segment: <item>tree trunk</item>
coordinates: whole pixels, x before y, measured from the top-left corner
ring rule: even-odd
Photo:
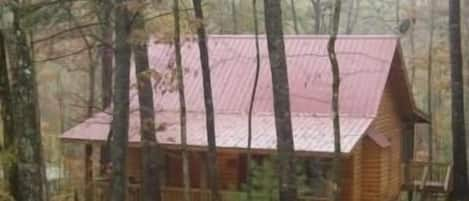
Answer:
[[[155,117],[153,95],[153,91],[149,66],[149,62],[147,54],[147,40],[145,36],[145,40],[133,45],[134,56],[135,60],[138,94],[140,118],[140,128],[142,149],[141,150],[143,171],[142,172],[142,201],[161,201],[161,194],[159,172],[160,151],[157,139],[156,140]],[[135,31],[141,32],[145,32],[145,23],[143,15],[141,13],[137,13],[134,21]]]
[[[182,151],[183,179],[184,191],[184,201],[191,201],[190,183],[189,160],[188,156],[187,143],[186,109],[186,105],[184,89],[184,78],[182,66],[181,47],[180,34],[181,36],[180,29],[179,2],[179,0],[174,0],[173,10],[174,16],[174,21],[175,33],[174,37],[175,53],[176,63],[177,83],[179,99],[180,113],[180,131]]]
[[[99,7],[102,11],[102,15],[99,19],[102,24],[102,28],[101,32],[102,36],[103,44],[101,44],[101,79],[102,101],[102,108],[103,110],[109,107],[111,103],[112,99],[112,82],[113,74],[112,70],[113,64],[113,49],[112,45],[113,35],[113,30],[111,24],[112,4],[110,0],[102,0]]]
[[[129,117],[129,80],[130,62],[131,48],[129,43],[130,21],[130,15],[126,3],[129,3],[125,0],[116,0],[114,5],[115,11],[115,32],[116,36],[115,43],[115,58],[116,70],[114,90],[115,94],[113,97],[113,118],[111,128],[113,133],[110,144],[112,168],[111,195],[111,201],[126,201],[127,181],[127,167],[126,163],[127,159],[128,135]]]
[[[231,0],[231,11],[233,26],[232,34],[233,32],[233,34],[237,34],[239,30],[238,23],[237,15],[236,2],[235,0]]]
[[[467,192],[468,186],[466,147],[466,140],[464,122],[464,113],[463,90],[462,62],[460,18],[460,0],[449,0],[449,17],[450,49],[451,74],[452,108],[452,129],[453,151],[454,174],[453,183],[454,188],[451,197],[456,201],[469,200]]]
[[[411,58],[410,62],[411,72],[411,84],[412,90],[414,85],[415,79],[416,63],[415,44],[415,24],[412,24],[410,32],[409,37],[411,48]],[[416,12],[416,0],[411,0],[411,12]]]
[[[427,84],[428,108],[428,113],[430,120],[430,122],[433,122],[433,105],[432,101],[433,97],[432,88],[432,81],[433,55],[433,46],[434,24],[434,0],[430,0],[430,28],[429,32],[430,32],[429,40],[428,59],[427,80]],[[429,124],[428,143],[428,150],[429,158],[428,158],[430,162],[433,161],[433,124],[431,123]]]
[[[18,176],[17,195],[18,201],[43,201],[45,197],[43,181],[44,175],[40,125],[38,99],[38,94],[36,86],[35,70],[33,64],[33,60],[31,54],[31,48],[27,38],[27,34],[21,25],[21,17],[25,11],[20,7],[13,7],[13,13],[14,17],[13,22],[13,30],[15,34],[16,50],[16,65],[12,65],[12,94],[15,114],[14,115],[16,141],[17,169]]]
[[[296,11],[295,2],[294,0],[290,0],[291,10],[291,11],[293,22],[295,34],[299,34],[299,30],[298,26],[297,15]]]
[[[212,195],[211,197],[212,201],[220,201],[221,199],[219,193],[218,186],[216,146],[215,128],[214,109],[213,104],[211,83],[210,72],[209,59],[206,34],[203,21],[203,13],[201,5],[201,0],[193,0],[195,15],[200,24],[197,28],[198,43],[199,47],[203,82],[204,99],[206,115],[207,137],[208,145],[207,162],[207,166],[209,182],[209,187]]]
[[[331,37],[328,43],[328,53],[331,64],[331,71],[333,80],[332,85],[332,106],[333,120],[334,142],[334,148],[333,171],[333,178],[335,186],[332,197],[333,201],[340,201],[341,174],[342,170],[341,163],[341,149],[340,134],[339,103],[340,75],[339,66],[335,49],[336,38],[338,33],[340,21],[340,16],[341,0],[335,0],[332,24]]]
[[[247,190],[247,200],[250,201],[252,200],[252,171],[251,162],[252,158],[251,154],[252,150],[252,118],[257,87],[259,78],[260,70],[260,54],[259,39],[258,35],[259,31],[258,29],[257,6],[257,0],[252,0],[252,13],[254,28],[255,39],[256,53],[256,68],[253,87],[251,97],[248,113],[248,130],[247,157],[246,167],[247,165],[247,176],[246,180]]]
[[[278,160],[279,182],[279,195],[280,201],[295,201],[297,196],[296,181],[296,174],[294,162],[294,146],[291,120],[290,115],[289,90],[286,56],[283,38],[281,5],[280,0],[264,0],[265,12],[265,23],[267,38],[269,57],[271,67],[274,105],[275,121],[277,138]]]
[[[396,26],[399,26],[400,24],[400,0],[396,0],[395,16],[396,22]]]
[[[10,82],[8,74],[7,50],[5,41],[6,41],[5,37],[2,31],[0,31],[0,98],[0,116],[2,117],[3,133],[3,144],[2,148],[3,152],[10,154],[14,154],[15,144],[15,134],[13,117],[14,115],[13,110],[13,106]],[[3,163],[3,172],[4,180],[7,181],[10,195],[17,201],[17,170],[16,172],[17,165],[16,161],[13,160]]]
[[[315,34],[320,34],[321,32],[321,19],[322,13],[321,4],[321,0],[311,0],[312,5],[314,10],[314,15],[313,17],[314,25],[313,29]]]

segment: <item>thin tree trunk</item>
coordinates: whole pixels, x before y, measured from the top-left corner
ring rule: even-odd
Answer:
[[[111,103],[112,99],[112,77],[113,71],[112,73],[113,61],[113,49],[112,45],[113,35],[113,30],[111,24],[112,4],[110,0],[101,0],[101,3],[99,7],[102,11],[102,16],[99,18],[102,24],[102,28],[101,32],[102,36],[103,44],[101,44],[101,79],[102,101],[102,108],[103,110],[109,107]]]
[[[338,61],[335,48],[336,40],[339,28],[340,20],[340,16],[341,0],[335,0],[334,10],[332,22],[331,27],[331,37],[328,43],[328,53],[331,64],[332,82],[332,106],[333,120],[334,142],[334,148],[333,171],[333,177],[335,188],[332,197],[333,201],[340,201],[341,185],[341,157],[340,159],[341,151],[340,133],[339,104],[340,74]]]
[[[322,13],[321,4],[321,0],[311,0],[311,1],[314,11],[313,21],[314,19],[314,25],[313,29],[315,34],[320,34],[321,32],[321,19]]]
[[[454,174],[453,181],[454,191],[453,189],[452,196],[453,200],[461,201],[464,200],[469,200],[469,194],[467,194],[468,185],[467,164],[466,141],[464,121],[464,110],[463,89],[462,54],[461,50],[460,5],[460,0],[449,0],[449,12],[450,54],[451,71],[452,111],[452,129],[453,151]]]
[[[298,26],[297,15],[296,11],[295,2],[294,0],[290,0],[291,10],[291,11],[293,22],[295,34],[299,34],[299,30]]]
[[[184,89],[184,78],[182,66],[181,47],[180,34],[181,36],[180,25],[179,4],[179,0],[174,0],[173,10],[174,16],[174,21],[175,33],[174,37],[175,51],[176,64],[177,82],[179,99],[180,115],[180,129],[182,152],[183,177],[184,193],[184,201],[191,201],[190,183],[189,164],[187,145],[187,141],[186,110],[186,105]]]
[[[101,39],[99,60],[101,61],[101,108],[103,111],[110,107],[112,100],[113,94],[112,90],[113,86],[113,61],[114,57],[113,40],[113,35],[114,31],[112,26],[111,17],[113,10],[113,5],[111,0],[99,0],[97,5],[98,19],[101,24],[100,29]],[[100,167],[106,167],[110,160],[110,141],[112,133],[110,130],[108,133],[107,140],[105,144],[101,146],[100,151]],[[104,174],[105,169],[103,168],[100,170],[100,174]]]
[[[233,26],[233,34],[237,34],[239,30],[238,26],[237,11],[236,6],[236,2],[235,0],[231,0],[231,11]]]
[[[432,78],[433,58],[433,46],[434,24],[434,0],[430,0],[430,28],[429,32],[430,32],[429,40],[428,59],[427,80],[427,84],[428,90],[427,88],[428,104],[428,113],[430,120],[430,122],[433,122],[433,107],[432,98],[433,100],[432,86],[433,76]],[[431,123],[429,124],[428,143],[428,150],[429,158],[428,158],[430,162],[433,161],[433,124]]]
[[[415,26],[416,25],[412,24],[410,32],[409,37],[411,48],[411,58],[410,62],[411,68],[411,84],[412,90],[414,85],[415,80],[416,62],[415,63],[416,58],[415,49]],[[416,12],[416,0],[411,0],[411,8],[412,12]]]
[[[264,0],[265,12],[265,23],[270,63],[271,67],[273,92],[274,106],[275,120],[277,140],[279,181],[279,201],[295,201],[297,198],[296,175],[294,160],[294,143],[291,120],[289,97],[289,89],[286,58],[284,42],[283,38],[282,21],[281,5],[280,0]]]
[[[147,40],[146,40],[133,44],[134,58],[135,62],[138,93],[140,120],[141,146],[142,164],[143,169],[142,176],[143,181],[141,185],[142,189],[142,201],[161,201],[161,193],[159,173],[159,159],[161,154],[156,136],[154,103],[153,96],[153,91],[149,67],[149,62],[147,54]],[[134,23],[135,31],[140,32],[145,32],[145,22],[142,13],[136,13]]]
[[[130,14],[126,5],[127,1],[125,0],[116,0],[114,5],[115,11],[115,32],[116,36],[115,43],[115,58],[116,70],[114,90],[115,94],[113,97],[113,118],[111,128],[113,133],[110,144],[112,168],[111,195],[111,201],[126,201],[127,181],[127,157],[128,137],[129,115],[129,80],[130,62],[131,48],[129,43],[130,21]]]
[[[400,22],[400,0],[396,0],[395,16],[396,20],[396,26],[399,26]]]
[[[251,97],[248,113],[248,135],[247,158],[247,179],[246,177],[247,183],[247,200],[250,201],[252,200],[252,171],[251,162],[252,158],[251,154],[252,150],[252,118],[255,99],[260,71],[260,54],[259,39],[258,35],[259,31],[258,29],[257,8],[257,0],[252,0],[252,9],[253,7],[252,13],[254,28],[255,39],[256,55],[256,68],[253,87]]]
[[[13,117],[14,115],[13,110],[13,106],[10,82],[8,74],[7,50],[5,41],[6,41],[5,37],[2,31],[0,31],[0,98],[0,116],[2,117],[3,133],[3,144],[2,149],[5,153],[14,154],[15,144],[15,134]],[[4,180],[7,181],[10,195],[17,201],[17,175],[17,162],[14,160],[7,162],[3,164],[3,172]]]
[[[43,201],[45,197],[44,180],[44,167],[42,151],[38,99],[38,94],[36,86],[35,70],[33,64],[33,60],[31,54],[31,48],[27,38],[27,34],[23,28],[20,16],[25,10],[19,5],[13,8],[13,30],[15,34],[16,50],[16,65],[12,65],[12,94],[15,112],[14,116],[16,140],[16,144],[18,183],[17,187],[18,191],[17,195],[18,201]]]
[[[217,170],[216,142],[214,111],[212,95],[212,91],[210,73],[209,58],[207,44],[206,32],[204,26],[203,19],[203,13],[201,5],[201,0],[193,0],[195,15],[200,24],[197,28],[198,43],[199,47],[203,81],[204,99],[206,115],[207,137],[208,145],[207,162],[207,166],[209,182],[209,187],[212,195],[211,196],[212,201],[220,201],[221,199],[219,192]]]

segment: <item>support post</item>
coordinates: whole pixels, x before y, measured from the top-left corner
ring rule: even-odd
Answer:
[[[92,157],[93,149],[91,144],[86,144],[85,147],[85,193],[85,200],[88,201],[93,201],[94,196],[93,193],[93,164]]]

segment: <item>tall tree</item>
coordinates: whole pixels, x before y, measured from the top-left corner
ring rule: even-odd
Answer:
[[[451,100],[452,116],[451,122],[452,128],[453,152],[454,173],[453,182],[454,190],[453,188],[452,196],[453,200],[461,201],[465,200],[469,200],[469,194],[467,194],[468,184],[466,141],[464,121],[464,111],[463,88],[463,81],[461,41],[460,3],[460,0],[449,0],[449,16],[450,52],[451,74],[451,88],[452,96]]]
[[[184,201],[191,201],[190,183],[189,164],[187,141],[186,110],[186,105],[184,89],[184,78],[182,66],[181,48],[180,31],[179,0],[174,0],[173,10],[174,18],[174,23],[175,31],[174,36],[175,56],[176,64],[177,82],[178,94],[179,98],[180,116],[180,131],[182,151],[182,161],[184,193]]]
[[[410,32],[409,37],[411,48],[411,57],[410,61],[411,73],[411,85],[413,88],[415,79],[416,64],[415,43],[415,25],[413,22],[413,25],[409,28],[411,28]],[[415,17],[416,7],[416,0],[411,0],[411,16],[409,17],[413,18]]]
[[[296,177],[295,173],[294,154],[294,141],[293,136],[290,110],[288,77],[287,66],[282,26],[281,0],[264,0],[265,20],[265,26],[272,77],[273,94],[275,121],[277,140],[278,164],[279,178],[279,195],[280,201],[295,201],[297,197]]]
[[[327,49],[329,58],[331,63],[332,83],[332,107],[333,121],[334,143],[333,175],[333,180],[335,187],[332,197],[332,201],[340,201],[341,171],[341,148],[340,135],[339,100],[340,78],[339,64],[337,58],[335,47],[340,21],[340,16],[341,0],[335,0],[332,22],[331,27],[331,36],[328,43]]]
[[[133,32],[135,33],[134,37],[135,41],[132,45],[135,62],[139,105],[140,123],[142,165],[143,169],[142,174],[142,201],[161,201],[161,193],[159,173],[159,160],[161,155],[157,139],[155,135],[156,131],[155,126],[155,116],[152,84],[147,50],[148,37],[145,31],[145,22],[143,14],[141,12],[137,11],[134,18]]]
[[[400,22],[400,0],[396,0],[395,8],[395,12],[396,26],[399,26]]]
[[[127,7],[128,1],[126,0],[115,0],[114,6],[115,10],[115,61],[116,69],[115,67],[114,90],[115,94],[113,97],[113,118],[111,126],[112,136],[110,144],[112,169],[111,194],[111,201],[126,201],[127,181],[127,167],[126,163],[127,159],[128,135],[129,117],[129,80],[130,64],[131,46],[129,42],[130,26],[130,14]]]
[[[255,41],[256,53],[256,68],[253,87],[251,95],[251,98],[248,113],[248,132],[247,155],[247,179],[246,177],[247,183],[247,200],[250,201],[252,200],[252,169],[251,165],[252,151],[252,119],[255,100],[260,72],[260,56],[259,37],[259,33],[257,13],[257,0],[252,0],[252,13],[254,28]]]
[[[430,26],[428,54],[428,59],[427,80],[427,86],[428,110],[428,114],[431,122],[433,122],[433,104],[432,100],[433,98],[432,87],[433,79],[432,81],[433,75],[432,77],[433,65],[433,46],[434,24],[434,0],[430,0]],[[433,161],[433,126],[430,122],[429,126],[428,135],[428,151],[429,161]]]
[[[16,44],[15,51],[16,62],[12,67],[12,94],[14,106],[14,126],[16,137],[16,145],[17,167],[18,178],[17,182],[17,201],[43,201],[45,198],[45,192],[43,180],[44,176],[41,136],[37,86],[36,79],[36,74],[32,57],[30,44],[28,41],[28,35],[24,23],[24,18],[26,10],[24,8],[26,2],[18,2],[13,7],[13,30]]]
[[[3,135],[3,143],[2,150],[6,153],[10,154],[14,154],[15,144],[15,134],[13,117],[14,115],[13,110],[13,106],[10,82],[9,78],[7,56],[6,39],[2,31],[0,31],[0,116],[2,117]],[[17,169],[17,164],[15,160],[7,161],[3,164],[4,181],[7,181],[9,191],[11,196],[17,201],[17,174],[16,167]]]
[[[210,190],[212,195],[211,197],[212,201],[220,201],[221,199],[218,188],[217,164],[216,145],[215,125],[214,112],[212,93],[210,73],[209,58],[207,44],[207,38],[205,29],[204,25],[204,21],[203,12],[201,4],[201,0],[193,0],[195,15],[198,24],[197,29],[198,44],[199,48],[203,82],[204,100],[206,116],[207,137],[208,145],[207,161],[207,165],[209,184]]]
[[[113,69],[112,71],[113,63],[113,46],[112,48],[113,31],[111,23],[112,5],[111,0],[99,0],[98,5],[99,11],[101,11],[98,19],[99,19],[101,26],[101,35],[102,43],[100,48],[101,50],[101,79],[102,101],[101,99],[102,108],[105,109],[110,106],[112,99],[112,81]]]

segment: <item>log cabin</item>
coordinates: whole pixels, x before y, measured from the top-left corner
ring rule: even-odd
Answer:
[[[336,46],[339,64],[341,81],[339,94],[342,172],[341,197],[343,201],[396,201],[409,178],[410,171],[404,171],[413,157],[414,124],[419,123],[430,123],[428,117],[417,108],[408,81],[399,38],[394,36],[339,36]],[[209,50],[212,88],[215,111],[216,138],[219,181],[223,200],[236,200],[234,192],[242,192],[247,175],[246,154],[248,130],[248,111],[250,96],[253,87],[256,62],[255,39],[250,35],[210,35],[207,42]],[[319,183],[314,175],[328,178],[328,164],[333,156],[334,148],[331,109],[331,68],[327,53],[328,36],[295,35],[285,37],[290,95],[291,119],[293,127],[294,145],[296,158],[309,169],[319,169],[319,175],[305,171],[315,185],[324,189],[300,198],[304,200],[328,200],[327,182]],[[163,200],[168,201],[182,200],[182,170],[179,119],[179,101],[174,82],[174,46],[153,40],[149,45],[148,53],[153,76],[156,123],[158,128],[155,134],[163,150],[162,171]],[[205,161],[207,146],[202,80],[197,42],[189,38],[183,43],[182,52],[187,110],[187,143],[189,150],[191,191],[193,200],[208,201]],[[100,199],[106,198],[106,164],[102,162],[110,128],[111,115],[101,112],[77,125],[64,133],[61,138],[65,144],[72,146],[86,145],[86,151],[68,153],[66,157],[70,164],[81,164],[85,171],[71,172],[78,179],[85,179],[85,185],[93,185],[94,195]],[[260,76],[254,103],[252,149],[255,162],[261,162],[276,152],[276,140],[272,93],[272,85],[266,38],[260,36]],[[135,86],[130,91],[129,149],[128,154],[129,200],[138,200],[141,177],[141,161],[138,106]],[[131,79],[135,84],[135,74],[131,73]],[[422,174],[421,169],[415,178]]]

